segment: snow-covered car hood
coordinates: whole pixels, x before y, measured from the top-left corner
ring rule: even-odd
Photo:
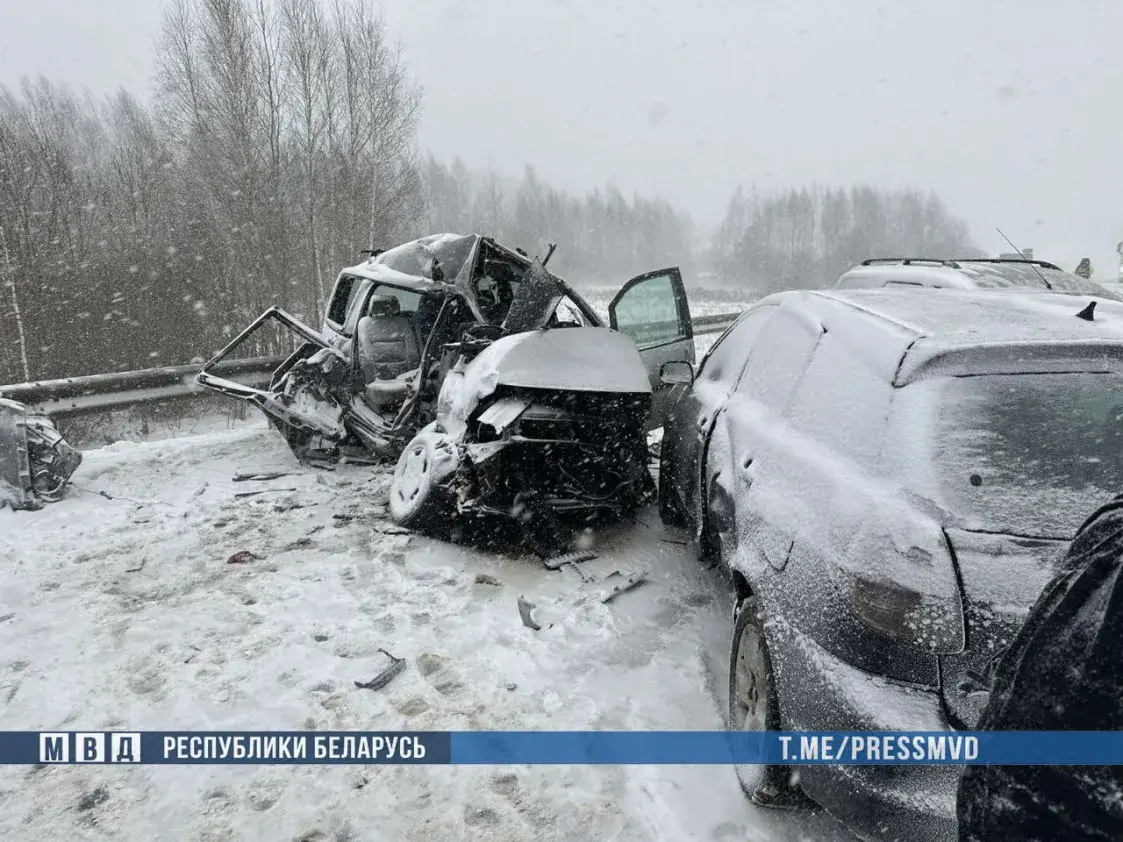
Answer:
[[[484,386],[487,394],[499,385],[557,390],[623,393],[651,393],[651,386],[645,368],[633,341],[619,332],[604,328],[557,328],[517,334],[499,339],[479,354],[466,369],[466,383]]]

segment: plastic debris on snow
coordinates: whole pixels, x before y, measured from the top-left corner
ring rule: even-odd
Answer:
[[[355,686],[360,689],[377,690],[384,688],[398,675],[406,668],[406,658],[398,658],[385,649],[379,648],[379,652],[387,656],[391,663],[381,672],[368,682],[355,681]]]

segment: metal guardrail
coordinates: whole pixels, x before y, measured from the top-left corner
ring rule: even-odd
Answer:
[[[0,385],[0,397],[20,402],[51,417],[61,417],[110,412],[144,404],[212,395],[194,381],[201,365],[186,365],[5,385]],[[273,372],[287,357],[277,356],[224,361],[215,366],[215,374],[255,387],[267,387]],[[740,313],[722,314],[696,317],[692,320],[695,336],[722,332],[739,317]]]
[[[58,417],[113,411],[140,404],[201,396],[208,393],[194,382],[201,365],[187,365],[95,375],[0,386],[0,397],[20,402],[39,412]],[[286,357],[276,356],[229,361],[220,367],[225,377],[252,385],[267,385],[272,372]]]

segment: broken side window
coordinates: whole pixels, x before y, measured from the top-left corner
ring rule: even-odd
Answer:
[[[354,276],[346,275],[341,275],[337,281],[328,309],[327,320],[336,325],[342,325],[345,321],[349,308],[350,300],[354,292],[356,283],[358,279]]]

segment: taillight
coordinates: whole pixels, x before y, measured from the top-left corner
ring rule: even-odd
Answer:
[[[965,644],[965,624],[962,600],[951,553],[941,529],[934,523],[910,517],[909,522],[892,528],[867,527],[858,534],[841,568],[844,586],[854,613],[868,628],[894,642],[910,645],[934,654],[954,654],[963,651]]]

